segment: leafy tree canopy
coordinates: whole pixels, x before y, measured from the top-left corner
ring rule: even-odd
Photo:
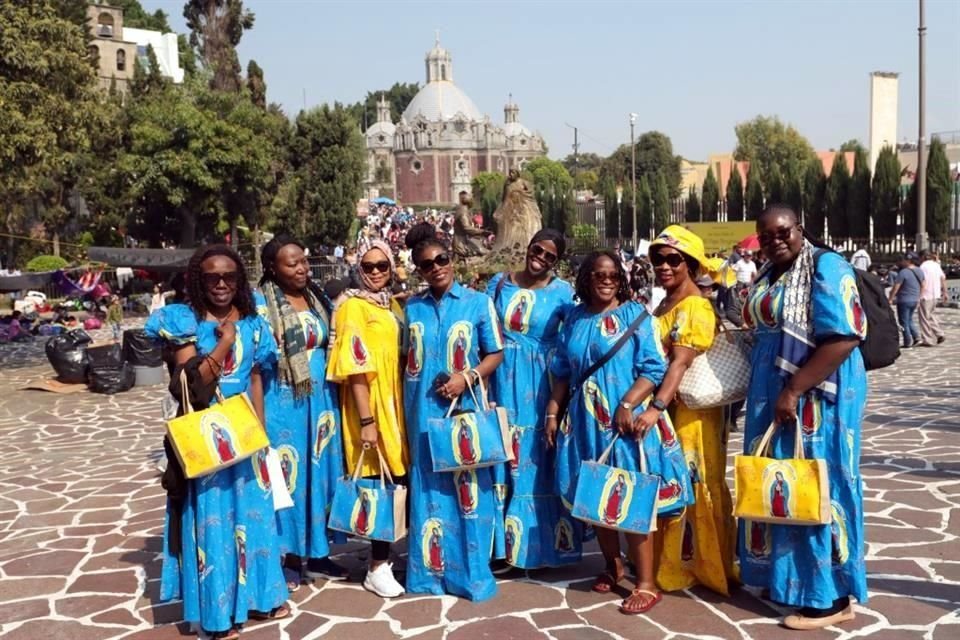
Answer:
[[[791,161],[802,167],[814,154],[813,146],[793,126],[782,122],[775,116],[771,117],[759,115],[753,119],[735,126],[737,144],[734,154],[736,160],[745,160],[757,165],[761,175],[766,175],[772,165],[784,167]]]

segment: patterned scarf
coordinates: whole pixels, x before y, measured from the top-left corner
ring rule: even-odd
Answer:
[[[306,340],[298,313],[289,302],[281,288],[272,282],[265,282],[263,288],[264,296],[267,303],[269,321],[275,332],[280,354],[278,365],[281,381],[285,384],[291,386],[295,397],[300,398],[308,396],[312,390],[311,378]],[[310,307],[325,315],[324,307],[308,287],[303,293]]]
[[[378,291],[374,289],[369,275],[365,274],[360,266],[363,257],[371,250],[378,249],[386,256],[390,264],[390,271],[391,275],[395,274],[395,264],[393,255],[389,245],[380,240],[372,240],[366,247],[359,256],[357,266],[362,288],[351,288],[344,291],[331,316],[329,324],[330,330],[328,345],[328,358],[330,355],[337,336],[336,319],[336,312],[340,305],[350,298],[359,297],[374,305],[387,310],[391,309],[393,296],[390,290],[389,285]]]
[[[803,246],[790,268],[784,275],[784,289],[782,298],[781,341],[779,352],[775,364],[783,378],[788,379],[805,364],[816,347],[812,317],[812,288],[816,286],[814,282],[815,264],[815,247],[805,239]],[[835,370],[817,387],[828,401],[835,401],[837,389],[837,372]],[[773,265],[769,263],[758,276],[756,283],[769,275]]]

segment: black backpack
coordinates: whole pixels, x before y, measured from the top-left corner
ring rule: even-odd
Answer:
[[[872,273],[858,269],[852,268],[855,278],[861,304],[867,319],[867,336],[860,344],[859,348],[867,371],[883,368],[892,365],[900,355],[900,333],[894,312],[890,305],[881,279]],[[822,249],[815,252],[815,261],[828,250]]]

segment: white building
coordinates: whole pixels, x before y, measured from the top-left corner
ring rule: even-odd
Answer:
[[[182,83],[184,76],[184,71],[180,66],[177,34],[123,27],[123,40],[136,43],[137,47],[137,56],[141,63],[146,66],[147,62],[147,47],[152,46],[157,59],[161,75],[171,79],[176,84]]]

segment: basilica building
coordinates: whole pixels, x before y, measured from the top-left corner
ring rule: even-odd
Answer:
[[[370,126],[365,133],[368,162],[367,188],[370,195],[391,195],[402,204],[448,206],[456,201],[460,190],[469,190],[472,178],[479,172],[496,171],[506,174],[512,168],[520,169],[532,159],[546,154],[544,139],[520,123],[518,106],[510,99],[504,108],[504,125],[494,124],[454,82],[453,62],[450,53],[441,47],[438,41],[426,56],[426,83],[405,109],[398,123],[391,122],[389,105],[384,101],[379,104],[377,122]]]

